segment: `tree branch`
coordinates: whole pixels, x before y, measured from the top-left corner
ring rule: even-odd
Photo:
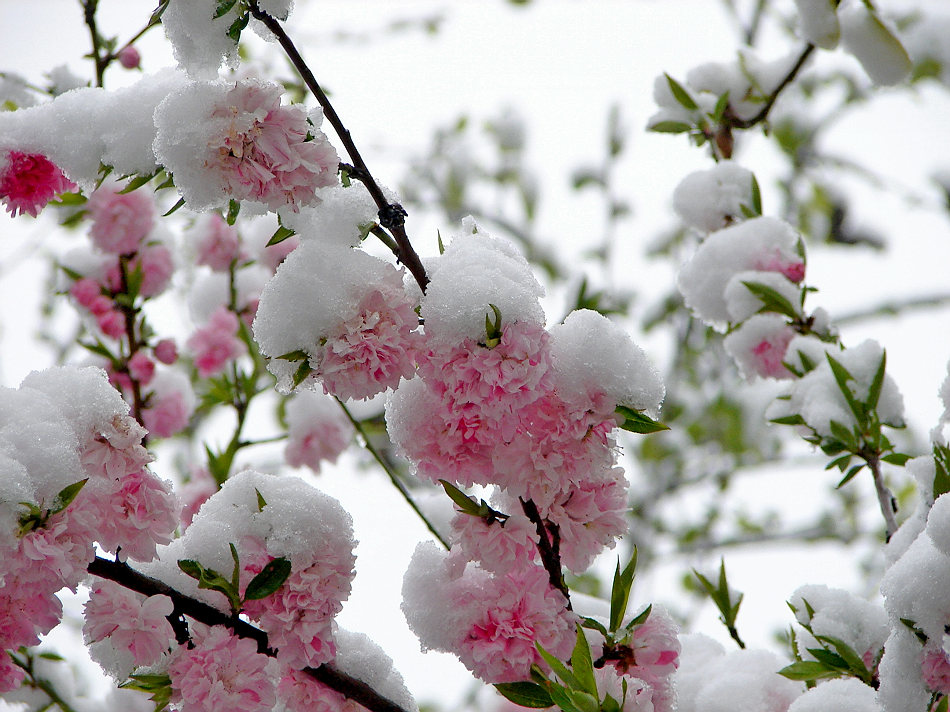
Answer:
[[[559,552],[560,540],[559,530],[556,524],[549,524],[542,518],[535,502],[530,499],[526,500],[519,498],[524,512],[530,521],[535,524],[538,537],[538,549],[544,568],[548,572],[550,585],[561,592],[567,601],[566,608],[572,610],[570,592],[563,577]]]
[[[86,567],[89,574],[113,581],[131,590],[147,596],[156,595],[166,595],[173,601],[176,611],[204,624],[226,626],[237,636],[255,641],[261,654],[275,657],[277,653],[269,647],[267,634],[258,628],[235,617],[227,614],[203,602],[184,595],[165,583],[136,571],[124,563],[110,560],[98,556]],[[317,681],[361,705],[371,712],[408,712],[404,708],[382,696],[365,683],[325,664],[315,668],[304,668],[304,672]]]
[[[749,119],[741,119],[734,117],[730,119],[729,125],[733,128],[748,129],[766,120],[769,114],[782,91],[793,81],[816,48],[814,44],[808,43],[791,69],[771,93],[760,111]]]
[[[276,19],[260,9],[256,0],[249,0],[250,13],[265,25],[274,35],[308,88],[323,108],[325,118],[330,122],[344,146],[356,170],[350,174],[363,182],[377,206],[380,224],[391,232],[399,250],[395,253],[398,260],[404,264],[424,292],[429,280],[421,261],[410,242],[404,226],[406,212],[400,204],[389,202],[367,167],[350,134],[311,71],[290,38]]]
[[[871,471],[880,508],[886,524],[885,542],[889,541],[898,528],[896,517],[897,506],[895,497],[884,482],[880,461],[877,455],[864,457]]]

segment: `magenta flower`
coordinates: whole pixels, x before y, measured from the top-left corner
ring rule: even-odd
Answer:
[[[27,213],[36,218],[41,209],[55,197],[61,193],[75,189],[76,185],[65,177],[61,169],[44,156],[39,154],[26,154],[19,151],[9,151],[4,164],[0,164],[0,199],[14,218],[19,213]]]

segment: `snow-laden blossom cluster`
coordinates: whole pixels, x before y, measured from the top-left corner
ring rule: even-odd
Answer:
[[[177,502],[168,483],[156,477],[146,467],[151,458],[141,444],[145,431],[128,415],[129,408],[98,369],[61,368],[30,374],[19,389],[0,390],[0,470],[0,557],[5,562],[0,572],[0,608],[4,613],[0,627],[0,648],[10,650],[35,644],[58,623],[63,609],[55,594],[64,587],[75,590],[95,556],[94,542],[106,551],[119,552],[121,556],[146,561],[154,557],[157,545],[169,543],[178,520]]]

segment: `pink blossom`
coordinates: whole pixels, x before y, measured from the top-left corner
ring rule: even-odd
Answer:
[[[95,317],[99,329],[107,336],[116,340],[121,340],[125,335],[125,326],[126,328],[125,316],[122,312],[116,309],[111,309]]]
[[[44,588],[51,588],[51,593],[65,586],[74,590],[85,576],[87,564],[94,559],[93,532],[86,519],[76,513],[90,501],[88,494],[81,492],[68,509],[51,517],[45,526],[31,531],[20,539],[19,555],[22,562],[29,562],[29,568],[21,574],[33,581],[44,580]]]
[[[277,695],[289,712],[363,712],[365,708],[319,682],[309,675],[301,671],[290,669],[281,679],[277,688]]]
[[[62,604],[49,588],[58,584],[38,586],[36,581],[21,579],[8,573],[4,586],[0,590],[0,649],[16,649],[21,646],[31,646],[39,643],[39,636],[44,635],[58,625],[62,616]]]
[[[26,154],[16,150],[7,152],[5,164],[0,167],[0,197],[11,216],[16,217],[18,213],[28,213],[35,218],[43,207],[59,194],[76,189],[76,185],[66,178],[59,167],[40,154]]]
[[[409,378],[413,375],[417,349],[422,337],[417,330],[418,320],[412,303],[402,288],[401,275],[392,269],[381,282],[360,301],[356,316],[345,321],[327,335],[316,369],[326,392],[342,399],[365,399],[398,385],[401,378]]]
[[[182,392],[175,390],[159,393],[153,392],[148,405],[142,412],[142,421],[149,433],[158,437],[170,437],[184,429],[187,425],[191,415],[191,411]]]
[[[222,626],[208,628],[197,623],[193,626],[196,645],[191,649],[179,647],[168,669],[172,687],[172,702],[178,704],[182,712],[260,712],[269,711],[276,703],[275,684],[269,673],[269,658],[257,652],[257,646],[252,640],[239,638]]]
[[[674,694],[672,683],[672,675],[678,667],[681,645],[677,636],[677,626],[667,612],[662,608],[654,606],[645,622],[635,627],[629,645],[619,646],[620,657],[611,662],[617,673],[638,678],[649,684],[653,692],[652,702],[658,712],[671,712],[673,708]]]
[[[197,249],[197,264],[210,266],[213,271],[227,272],[234,261],[242,257],[237,229],[229,224],[217,213],[212,213],[199,224],[199,235]]]
[[[774,254],[762,255],[753,262],[753,269],[765,271],[780,272],[787,278],[794,283],[798,283],[803,280],[805,272],[805,264],[800,260],[794,260],[784,257],[781,251],[776,250]]]
[[[192,522],[195,515],[203,503],[219,489],[217,485],[206,468],[193,468],[191,479],[182,486],[178,491],[179,498],[182,505],[181,514],[182,529],[187,528]]]
[[[145,466],[152,458],[142,444],[142,440],[147,433],[143,427],[129,415],[115,415],[108,424],[103,425],[98,432],[91,435],[80,453],[80,458],[85,470],[94,476],[110,479],[118,479]]]
[[[461,661],[475,674],[487,682],[510,682],[529,679],[531,664],[545,665],[535,646],[536,641],[553,655],[561,659],[569,657],[575,641],[575,616],[567,610],[565,597],[549,585],[547,573],[541,567],[531,566],[521,571],[494,578],[486,589],[470,594],[480,599],[481,614],[469,631],[458,652]]]
[[[146,385],[151,381],[154,376],[155,370],[155,364],[145,351],[139,350],[128,361],[128,367],[130,376],[142,385]]]
[[[611,665],[593,671],[600,696],[610,695],[617,703],[622,703],[621,712],[660,712],[661,708],[654,706],[654,691],[645,681],[632,677],[620,675]],[[624,690],[624,683],[626,683],[626,694]]]
[[[135,666],[153,665],[174,645],[175,635],[167,617],[172,614],[174,608],[171,599],[163,595],[154,595],[146,598],[109,581],[102,581],[92,590],[84,609],[85,622],[83,632],[87,643],[98,642],[108,638],[115,649],[131,652]]]
[[[351,551],[325,551],[307,568],[296,567],[281,587],[272,595],[260,600],[246,602],[243,612],[258,622],[268,634],[271,645],[277,648],[279,661],[295,668],[319,665],[334,659],[336,651],[333,635],[333,619],[342,608],[342,602],[349,596],[355,559]],[[264,563],[252,555],[252,565],[244,567],[251,574],[256,573]],[[242,541],[242,552],[249,544]]]
[[[130,274],[137,270],[142,270],[142,279],[138,295],[145,298],[154,297],[164,292],[170,282],[174,269],[174,264],[171,252],[163,244],[145,244],[126,265],[126,273]],[[113,293],[117,294],[127,292],[127,286],[123,284],[118,259],[107,267],[105,275],[105,283]]]
[[[484,518],[458,512],[451,522],[453,546],[449,558],[460,557],[469,560],[478,561],[485,570],[504,575],[516,569],[523,569],[534,561],[537,555],[536,528],[521,512],[513,511],[507,519],[488,522]]]
[[[227,193],[235,199],[263,202],[273,211],[288,204],[295,212],[302,205],[317,203],[314,189],[337,184],[338,155],[323,133],[308,123],[304,109],[296,106],[280,106],[279,88],[249,81],[240,83],[228,92],[224,104],[215,108],[211,115],[212,119],[229,119],[225,130],[211,140],[206,166],[225,184]]]
[[[0,651],[0,694],[11,691],[19,687],[25,677],[25,671],[13,662],[10,656],[4,651]]]
[[[335,462],[337,458],[349,445],[353,435],[353,427],[334,401],[324,395],[304,390],[295,396],[287,403],[286,416],[288,427],[288,439],[285,451],[285,458],[291,466],[298,467],[306,465],[319,474],[322,461]]]
[[[246,345],[237,335],[239,331],[239,321],[237,315],[224,306],[220,306],[212,314],[207,324],[195,332],[187,341],[187,347],[195,354],[194,362],[200,376],[206,378],[221,373],[227,366],[230,361],[246,353]]]
[[[778,378],[786,378],[790,375],[783,363],[788,344],[794,336],[794,332],[790,329],[786,332],[781,333],[771,340],[765,338],[752,348],[752,353],[756,358],[759,373],[764,376]]]
[[[73,283],[70,289],[70,294],[77,302],[81,306],[92,311],[92,306],[99,298],[105,298],[107,302],[109,300],[102,295],[102,287],[95,280],[88,278],[81,278]]]
[[[939,647],[927,647],[924,652],[921,669],[924,682],[930,691],[950,696],[950,659],[944,650]]]
[[[165,338],[156,343],[153,349],[153,353],[156,359],[163,364],[170,365],[176,362],[178,357],[176,344],[173,339]]]
[[[107,498],[100,498],[97,502],[96,518],[100,523],[95,537],[106,550],[113,551],[121,547],[120,557],[130,556],[138,561],[149,561],[154,558],[156,544],[169,544],[180,520],[180,506],[174,493],[168,484],[147,470],[143,469],[127,475],[116,482]]]
[[[266,246],[261,252],[259,259],[259,263],[265,266],[273,273],[283,261],[300,243],[300,238],[296,236],[292,236],[274,245]]]
[[[97,248],[105,252],[120,255],[127,255],[135,253],[152,229],[155,221],[155,207],[152,198],[144,191],[135,191],[124,194],[118,192],[117,188],[101,187],[91,196],[87,204],[93,222],[90,233],[93,242]]]
[[[141,58],[138,50],[133,46],[129,45],[121,49],[116,56],[121,66],[126,69],[134,69],[139,67]]]

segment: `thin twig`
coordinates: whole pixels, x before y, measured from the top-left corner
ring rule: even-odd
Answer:
[[[90,574],[113,581],[128,589],[147,596],[164,595],[170,597],[178,612],[207,625],[222,625],[232,630],[235,635],[256,641],[260,654],[276,657],[276,652],[269,647],[267,634],[258,628],[235,617],[227,614],[203,602],[184,595],[165,583],[136,571],[124,563],[113,561],[98,556],[86,568]],[[327,665],[322,665],[317,668],[304,668],[304,672],[314,679],[366,708],[372,712],[407,712],[404,708],[382,696],[365,683]]]
[[[447,550],[451,548],[449,544],[419,507],[408,490],[386,460],[373,445],[362,426],[361,422],[356,419],[342,401],[334,396],[338,404],[361,437],[365,449],[370,452],[373,457],[386,473],[394,486],[413,510],[420,518],[428,529]]]
[[[406,266],[424,292],[429,281],[422,263],[410,242],[404,226],[406,211],[397,203],[390,203],[367,167],[350,134],[298,50],[279,22],[271,15],[262,11],[255,0],[249,0],[250,13],[265,25],[274,35],[308,88],[323,108],[325,118],[333,127],[344,146],[356,170],[354,176],[363,182],[378,207],[380,224],[391,232],[398,246],[397,259]]]
[[[868,466],[871,471],[880,508],[886,524],[885,542],[889,541],[893,534],[897,531],[898,525],[896,519],[897,506],[895,497],[884,482],[879,458],[875,455],[865,457]]]
[[[561,592],[564,596],[567,602],[566,606],[568,610],[572,609],[569,589],[565,582],[561,568],[560,553],[560,538],[559,529],[556,524],[549,524],[542,518],[535,502],[530,499],[526,500],[519,498],[524,512],[530,521],[535,524],[538,537],[538,549],[544,568],[548,572],[550,585]]]
[[[730,119],[730,126],[734,128],[748,129],[766,120],[770,112],[782,91],[793,81],[816,48],[814,44],[808,43],[791,69],[771,93],[760,111],[749,119],[741,119],[734,117]]]

